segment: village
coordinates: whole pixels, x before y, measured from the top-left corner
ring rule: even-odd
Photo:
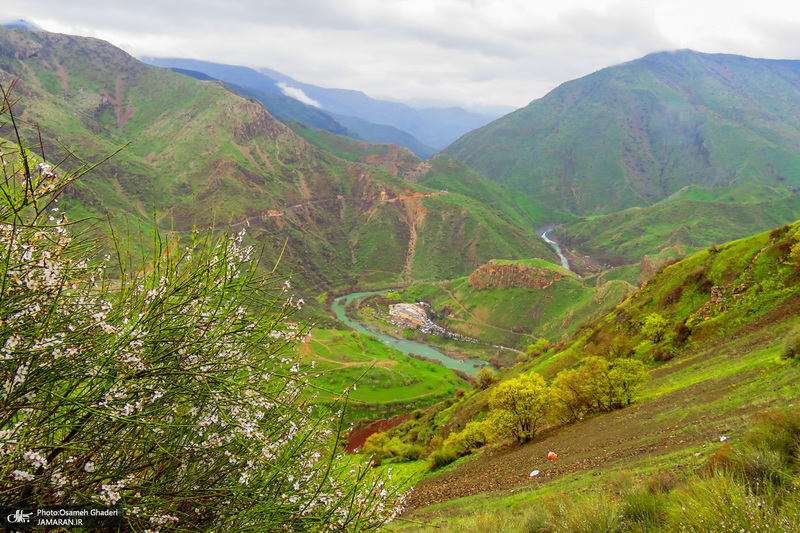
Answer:
[[[426,310],[430,308],[430,304],[423,302],[409,303],[390,304],[389,309],[390,317],[385,319],[387,323],[398,328],[407,329],[416,329],[425,334],[435,335],[444,338],[451,339],[463,342],[469,342],[477,344],[486,344],[479,340],[451,331],[436,324],[429,318]]]

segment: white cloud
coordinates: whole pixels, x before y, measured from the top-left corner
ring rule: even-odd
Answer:
[[[728,0],[722,7],[717,0],[563,0],[556,2],[521,0],[228,0],[222,8],[213,0],[146,0],[109,2],[105,0],[27,0],[23,3],[0,0],[0,11],[12,18],[26,18],[49,30],[95,36],[111,41],[137,56],[184,57],[252,67],[269,67],[301,81],[317,85],[360,90],[374,97],[447,100],[469,104],[522,106],[562,83],[610,65],[632,60],[651,52],[689,47],[704,52],[723,52],[781,58],[798,57],[800,47],[800,5],[778,0]]]
[[[319,108],[322,108],[321,104],[307,95],[305,93],[302,89],[288,86],[286,83],[281,82],[276,85],[280,88],[284,95],[288,96],[308,105]]]

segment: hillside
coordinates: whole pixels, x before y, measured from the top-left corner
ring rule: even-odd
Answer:
[[[605,266],[626,265],[639,262],[646,255],[655,256],[668,252],[674,256],[684,256],[713,245],[749,236],[764,229],[794,222],[800,213],[800,196],[784,189],[756,186],[728,187],[713,189],[690,185],[652,206],[628,209],[607,215],[576,218],[553,230],[550,235],[574,254],[590,257],[593,262]]]
[[[706,187],[735,186],[751,183],[786,189],[800,185],[800,62],[757,59],[727,55],[711,55],[687,50],[652,54],[638,60],[608,68],[563,84],[530,105],[464,136],[444,151],[492,179],[533,195],[549,205],[581,215],[607,214],[632,207],[651,205],[692,184]]]
[[[457,277],[494,258],[552,257],[552,252],[532,231],[513,222],[517,215],[505,217],[468,198],[423,187],[377,165],[339,158],[310,144],[275,119],[259,103],[236,94],[217,82],[203,81],[145,65],[107,43],[93,39],[29,31],[0,29],[0,79],[5,87],[18,78],[14,90],[16,114],[30,124],[41,124],[42,137],[64,143],[45,147],[47,159],[57,161],[69,151],[88,161],[99,161],[127,142],[125,149],[91,173],[66,196],[64,205],[73,215],[110,213],[113,223],[124,229],[154,222],[180,236],[196,227],[248,227],[252,241],[265,247],[265,263],[273,264],[281,256],[281,272],[295,275],[315,291],[364,285],[389,284],[418,279],[436,280]],[[39,138],[31,126],[23,131],[29,139]],[[62,165],[80,164],[71,155]]]
[[[626,502],[622,492],[670,480],[665,494],[689,482],[699,470],[733,455],[728,440],[741,447],[751,419],[768,411],[793,406],[799,392],[797,361],[780,355],[796,353],[800,278],[797,249],[800,245],[800,222],[695,254],[662,270],[634,295],[601,318],[587,323],[568,341],[499,375],[503,381],[535,370],[550,380],[562,369],[575,368],[589,355],[611,359],[632,358],[648,363],[650,377],[630,407],[604,414],[588,416],[566,425],[552,417],[552,429],[543,431],[532,443],[521,446],[501,442],[480,448],[452,467],[416,483],[407,518],[449,531],[463,530],[478,521],[495,525],[479,512],[485,506],[509,511],[498,531],[525,531],[526,520],[533,524],[532,509],[572,525],[563,531],[576,531],[586,497],[612,510]],[[447,434],[463,429],[468,422],[485,419],[493,386],[485,391],[475,391],[414,426],[414,435]],[[665,320],[658,333],[643,326],[654,313]],[[562,515],[552,506],[540,506],[541,498],[557,498]],[[396,529],[415,531],[433,530],[408,523]],[[765,460],[759,468],[777,468],[776,463]],[[547,451],[556,451],[559,458],[548,461]],[[581,493],[580,500],[563,494]],[[402,427],[390,436],[404,435]]]

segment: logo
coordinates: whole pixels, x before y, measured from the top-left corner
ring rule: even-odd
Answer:
[[[30,522],[33,512],[26,512],[22,509],[18,509],[12,514],[7,515],[7,519],[8,523],[17,523],[26,524]]]

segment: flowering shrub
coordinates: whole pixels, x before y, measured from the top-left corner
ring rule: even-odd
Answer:
[[[44,162],[37,165],[22,143],[0,145],[3,175],[0,185],[0,505],[119,505],[125,509],[123,531],[252,531],[374,530],[394,515],[397,503],[390,489],[365,466],[343,463],[337,455],[341,417],[318,417],[305,392],[308,383],[290,347],[309,333],[290,319],[299,304],[290,294],[288,281],[258,275],[252,249],[243,245],[244,233],[219,239],[196,234],[187,245],[156,238],[153,263],[143,270],[122,268],[111,280],[104,261],[92,262],[92,251],[73,234],[55,199],[76,175],[61,175]],[[0,137],[19,131],[6,98],[1,112],[6,121]]]

